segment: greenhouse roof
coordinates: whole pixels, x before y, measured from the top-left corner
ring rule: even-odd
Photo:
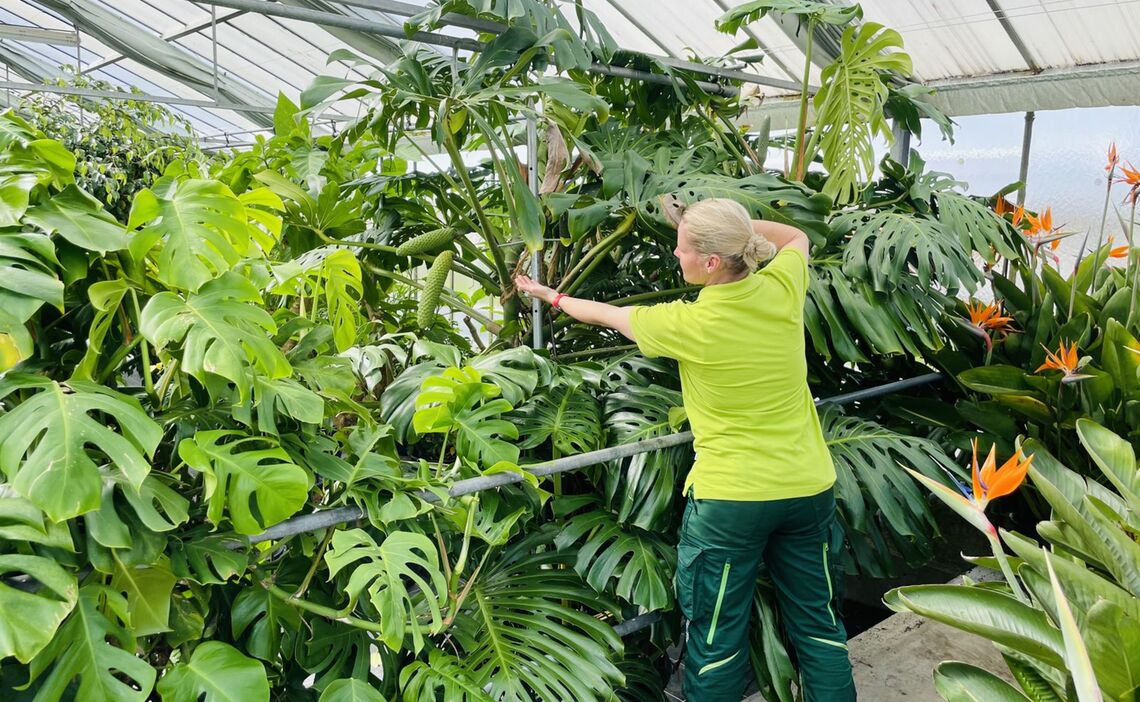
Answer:
[[[295,100],[315,76],[365,77],[364,71],[342,61],[327,62],[330,53],[342,47],[381,63],[395,56],[403,22],[426,3],[385,0],[209,0],[0,0],[0,59],[5,65],[4,88],[15,92],[58,76],[62,66],[78,64],[84,75],[126,88],[135,88],[187,117],[207,141],[231,142],[269,126],[278,91]],[[914,62],[913,80],[936,89],[935,102],[950,115],[1140,104],[1140,0],[957,0],[950,2],[899,0],[863,0],[863,22],[878,22],[899,31]],[[748,74],[764,97],[760,110],[779,112],[793,102],[804,62],[804,34],[793,21],[769,16],[745,26],[735,37],[716,31],[714,21],[738,0],[582,0],[584,6],[596,13],[622,48],[655,56],[672,65],[684,65],[691,56],[720,57],[749,37],[760,46],[749,58],[763,58],[755,63],[725,64],[733,75]],[[481,22],[461,19],[429,37],[444,54],[471,47]],[[840,31],[824,26],[816,32],[814,64],[826,64],[839,46]],[[345,103],[321,114],[332,122],[353,119],[356,106]],[[575,21],[572,3],[565,2],[567,20]],[[818,65],[810,76],[810,85],[819,85]]]

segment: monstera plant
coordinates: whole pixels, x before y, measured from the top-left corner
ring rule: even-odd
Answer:
[[[465,12],[505,26],[469,56],[446,57],[414,43],[362,84],[322,78],[296,103],[280,98],[271,135],[219,160],[173,159],[125,202],[95,198],[76,177],[75,154],[11,112],[0,116],[0,605],[23,615],[0,620],[0,688],[4,699],[325,700],[660,700],[680,622],[671,587],[681,482],[693,456],[686,445],[628,455],[543,479],[526,467],[673,434],[686,425],[675,367],[637,355],[625,340],[560,319],[541,318],[543,348],[529,348],[533,330],[510,281],[531,264],[561,290],[626,306],[692,296],[671,255],[675,206],[710,197],[735,197],[758,216],[800,226],[813,239],[812,286],[805,313],[813,390],[821,398],[922,372],[957,347],[957,294],[981,283],[971,256],[1019,258],[1019,231],[916,159],[905,165],[883,161],[880,180],[869,181],[862,145],[843,120],[881,123],[880,80],[906,67],[888,32],[828,13],[810,21],[847,25],[843,63],[828,74],[822,121],[812,136],[832,173],[782,174],[763,168],[764,137],[737,130],[738,100],[701,92],[691,79],[618,49],[585,9],[573,24],[548,3],[487,1],[434,4],[411,24],[428,27],[448,12]],[[939,529],[930,505],[898,463],[945,484],[967,433],[960,426],[931,428],[933,397],[900,397],[820,410],[840,478],[840,513],[849,534],[846,570],[878,577],[930,558]],[[773,597],[759,584],[753,660],[768,691],[787,691],[796,669],[780,637]],[[362,119],[336,135],[315,135],[310,124],[327,100],[360,100]],[[673,86],[643,84],[582,71],[597,60],[678,76]],[[540,183],[527,182],[522,164],[526,120],[536,123]],[[838,92],[840,75],[875,97],[867,114]],[[946,383],[934,393],[953,403],[961,390]],[[621,625],[645,613],[656,623],[644,629]],[[815,159],[805,141],[801,165]]]

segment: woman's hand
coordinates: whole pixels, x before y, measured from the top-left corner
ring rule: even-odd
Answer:
[[[558,293],[549,287],[543,285],[525,275],[518,275],[514,281],[518,290],[538,299],[550,304]]]

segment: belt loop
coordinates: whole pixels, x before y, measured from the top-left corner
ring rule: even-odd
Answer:
[[[699,515],[699,501],[695,497],[695,492],[694,487],[690,485],[687,491],[687,496],[689,500],[693,507],[693,512]]]

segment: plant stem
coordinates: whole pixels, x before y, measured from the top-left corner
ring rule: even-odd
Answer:
[[[557,498],[562,496],[562,473],[554,473],[554,496]],[[552,446],[552,460],[558,460],[561,456],[557,447]]]
[[[466,563],[468,556],[471,536],[474,526],[475,515],[479,507],[478,495],[471,495],[472,499],[467,502],[467,517],[464,531],[464,535],[460,553],[457,558],[455,567],[452,573],[452,589],[454,589],[458,584],[466,567]]]
[[[1090,231],[1087,229],[1077,256],[1070,282],[1070,296],[1066,319],[1071,320],[1073,313],[1077,291],[1077,280],[1080,266],[1086,249]],[[1095,278],[1096,271],[1094,267],[1093,276]]]
[[[142,369],[145,390],[152,399],[154,398],[154,388],[151,375],[151,366],[149,348],[149,343],[142,337],[141,330],[138,335],[141,339]],[[137,327],[141,327],[141,314],[136,293],[133,287],[129,289],[130,294]]]
[[[594,247],[579,261],[578,265],[563,278],[557,289],[568,295],[572,295],[588,277],[590,273],[597,267],[608,252],[626,235],[631,231],[636,220],[636,211],[631,211],[613,232],[602,240]]]
[[[993,553],[998,562],[1002,572],[1016,598],[1023,603],[1029,603],[1028,598],[1022,589],[1015,574],[1001,545],[1000,541],[996,535],[986,534],[988,539]]]
[[[478,578],[481,571],[486,562],[489,555],[493,549],[488,545],[483,554],[477,567],[470,578],[466,582],[462,590],[453,602],[453,609],[443,621],[443,628],[449,627],[458,613],[465,599],[466,599]]]
[[[1106,226],[1107,214],[1109,206],[1111,190],[1115,171],[1115,164],[1113,164],[1108,174],[1106,185],[1106,189],[1102,212],[1102,216],[1099,233],[1094,255],[1094,261],[1092,274],[1090,278],[1089,289],[1095,284],[1096,277],[1100,267],[1107,258],[1107,251],[1103,262],[1100,257],[1100,252],[1103,245]],[[1072,305],[1070,305],[1070,317],[1071,315]]]
[[[1140,259],[1136,255],[1133,247],[1137,198],[1133,196],[1131,206],[1128,233],[1128,271],[1130,275],[1126,275],[1126,280],[1131,276],[1131,290],[1129,307],[1126,319],[1126,327],[1131,328],[1133,321],[1133,315],[1136,305],[1138,285],[1137,275],[1140,271]]]
[[[180,359],[175,358],[160,380],[156,393],[158,407],[161,407],[170,384],[177,373]]]
[[[440,480],[442,475],[443,465],[450,436],[450,432],[445,432],[444,438],[436,468],[435,475],[436,479]]]
[[[143,341],[143,337],[136,334],[129,343],[121,347],[111,358],[103,371],[96,380],[99,384],[105,384],[109,376],[112,375],[125,358],[132,351]]]
[[[380,624],[364,620],[345,614],[345,612],[292,596],[282,589],[270,583],[266,580],[261,580],[260,584],[271,594],[285,603],[306,611],[364,630],[376,633],[383,633],[383,629]]]
[[[312,563],[307,573],[298,589],[291,597],[296,598],[301,598],[306,592],[336,529],[331,527],[327,531],[316,553]]]
[[[484,240],[487,244],[493,258],[496,271],[500,279],[500,288],[505,289],[510,281],[509,272],[502,254],[495,245],[499,240],[479,201],[478,192],[462,159],[453,135],[445,128],[444,146],[468,194],[467,201],[475,213]],[[441,117],[446,120],[446,115]]]
[[[797,128],[795,157],[793,162],[794,180],[802,182],[806,168],[805,163],[806,153],[804,141],[806,134],[808,107],[808,88],[812,58],[815,22],[808,20],[805,53],[805,62],[801,90],[799,120]]]

